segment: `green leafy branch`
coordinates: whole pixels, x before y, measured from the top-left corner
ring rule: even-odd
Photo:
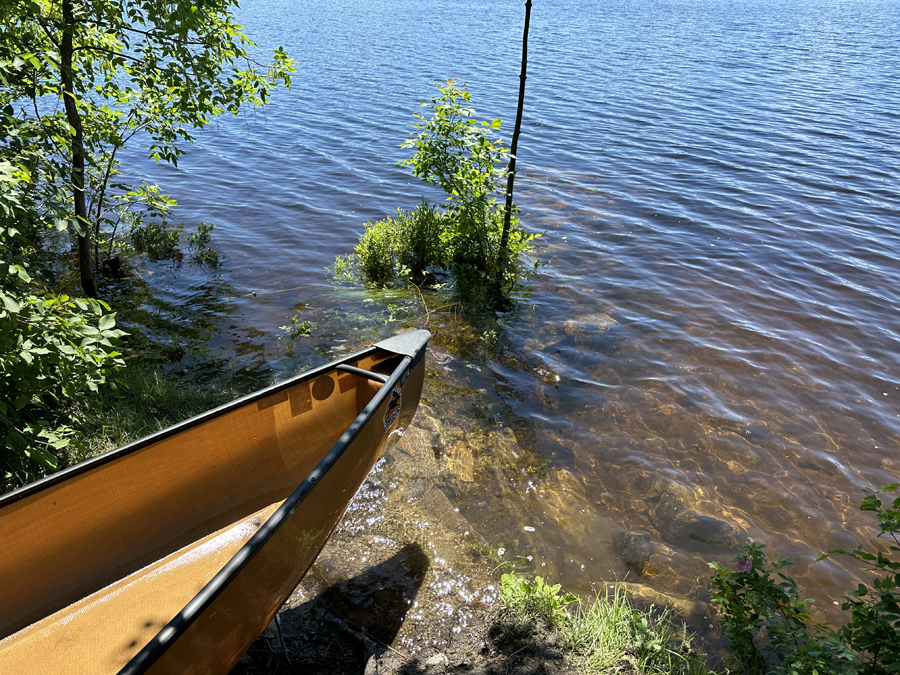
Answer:
[[[714,571],[712,600],[719,605],[722,624],[728,638],[733,660],[746,672],[794,675],[815,675],[857,673],[884,675],[900,672],[900,562],[891,556],[900,553],[900,498],[895,499],[887,509],[877,496],[900,489],[898,482],[876,492],[870,491],[861,503],[861,510],[876,512],[881,536],[887,535],[893,543],[888,546],[888,551],[868,552],[860,546],[850,551],[835,548],[818,559],[838,554],[857,559],[877,575],[871,585],[861,584],[845,598],[842,608],[851,612],[848,622],[836,631],[824,624],[812,625],[811,599],[802,599],[794,578],[780,571],[791,563],[782,557],[771,561],[765,556],[763,544],[751,542],[737,547],[733,570],[716,562],[710,564]]]

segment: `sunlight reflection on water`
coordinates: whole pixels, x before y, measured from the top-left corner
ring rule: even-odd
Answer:
[[[887,31],[896,24],[897,6],[889,2],[813,3],[662,2],[641,6],[548,0],[535,9],[517,199],[526,228],[545,232],[536,255],[547,264],[531,278],[516,311],[500,319],[498,348],[487,349],[479,331],[447,312],[432,314],[436,365],[425,395],[442,427],[438,451],[458,477],[445,486],[464,515],[497,543],[575,588],[627,573],[666,591],[703,596],[708,559],[730,559],[727,543],[749,536],[798,561],[793,572],[820,601],[840,596],[860,574],[833,561],[812,563],[826,548],[849,547],[874,533],[872,518],[857,511],[862,486],[887,484],[899,476],[900,241],[896,229],[900,167],[898,44]],[[364,220],[414,205],[423,188],[395,164],[416,103],[429,95],[429,79],[456,75],[472,87],[482,117],[512,119],[519,47],[506,34],[521,21],[519,2],[335,3],[252,0],[244,5],[242,23],[263,47],[283,43],[299,62],[294,91],[279,94],[266,112],[216,124],[176,170],[148,165],[145,172],[173,193],[186,224],[217,222],[216,245],[228,258],[215,277],[160,270],[160,286],[175,304],[220,303],[220,333],[209,343],[216,355],[290,371],[393,330],[390,312],[363,292],[334,288],[323,268],[351,248]],[[294,350],[276,338],[294,309],[320,324],[320,330]],[[214,291],[229,284],[226,304]]]

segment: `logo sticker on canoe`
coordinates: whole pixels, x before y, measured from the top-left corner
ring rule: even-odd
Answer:
[[[387,432],[398,417],[402,406],[402,394],[399,386],[395,386],[391,392],[389,400],[384,416],[384,427]]]

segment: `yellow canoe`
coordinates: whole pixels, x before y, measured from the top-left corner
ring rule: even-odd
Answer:
[[[0,673],[106,674],[135,675],[142,673],[227,673],[265,628],[308,570],[378,457],[407,428],[419,403],[424,377],[424,354],[430,333],[413,330],[57,473],[0,498]]]

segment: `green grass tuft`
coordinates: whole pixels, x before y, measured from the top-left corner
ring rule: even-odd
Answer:
[[[717,672],[708,667],[704,658],[693,646],[694,639],[683,624],[679,628],[675,618],[668,609],[639,610],[632,604],[624,588],[618,585],[588,602],[561,591],[559,585],[550,586],[537,576],[532,582],[521,575],[507,574],[501,578],[501,599],[509,620],[509,629],[518,639],[546,631],[555,631],[560,644],[587,675],[626,673],[637,675],[712,675]]]

